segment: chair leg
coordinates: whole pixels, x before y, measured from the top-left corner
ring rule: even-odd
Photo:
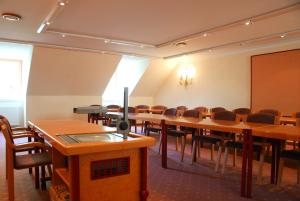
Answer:
[[[35,188],[38,189],[39,189],[40,186],[39,181],[39,167],[35,167]]]
[[[176,137],[176,151],[178,151],[178,147],[179,141],[178,137]]]
[[[47,165],[46,168],[47,166],[48,173],[51,178],[52,176],[52,170],[51,165]]]
[[[224,174],[226,165],[227,165],[228,153],[228,147],[225,147],[224,158],[222,169],[221,173]]]
[[[259,170],[258,171],[257,183],[260,184],[262,183],[263,172],[263,168],[265,155],[265,147],[262,147],[260,154]]]
[[[233,160],[233,167],[237,166],[236,165],[237,149],[235,148],[234,147]]]
[[[46,190],[46,182],[45,178],[46,178],[45,166],[41,166],[41,188],[42,190]]]
[[[203,145],[202,141],[199,141],[197,142],[198,144],[197,148],[198,152],[198,158],[202,157],[201,156],[201,149],[203,146]]]
[[[285,165],[285,159],[284,158],[280,158],[279,168],[278,171],[277,186],[278,187],[281,185],[283,173],[284,163]]]
[[[211,159],[213,162],[214,158],[214,144],[211,144]]]
[[[7,162],[6,160],[7,165],[6,168],[7,166],[6,173],[7,171],[8,187],[9,201],[14,201],[14,172],[13,161],[12,154],[7,153]]]
[[[182,136],[181,139],[182,139],[181,144],[181,162],[183,162],[185,149],[186,140],[186,136]]]
[[[299,186],[300,182],[300,164],[298,165],[297,178],[297,183]]]
[[[196,162],[197,156],[196,155],[196,151],[197,147],[200,148],[196,145],[199,144],[195,141],[197,140],[194,140],[192,146],[192,157],[191,164],[193,164],[193,162]]]
[[[5,151],[6,155],[6,166],[5,164],[6,172],[6,181],[8,178],[8,149],[6,144],[6,153]]]
[[[219,172],[218,171],[220,164],[222,149],[222,147],[219,143],[218,147],[219,145],[218,150],[217,159],[215,168],[215,172]]]
[[[162,133],[160,131],[159,144],[159,155],[161,153],[162,141]]]
[[[28,172],[29,170],[29,174],[32,174],[32,168],[29,168]],[[28,142],[31,142],[32,141],[31,137],[28,137]],[[33,151],[28,151],[29,154],[33,153],[31,152]]]

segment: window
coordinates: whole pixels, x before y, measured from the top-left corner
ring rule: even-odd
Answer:
[[[17,60],[0,59],[1,85],[0,99],[3,100],[18,100],[22,99],[22,61],[18,60]]]
[[[123,95],[124,87],[128,87],[128,91],[129,95],[131,94],[134,89],[136,85],[147,68],[149,64],[149,60],[144,58],[129,56],[123,56],[108,84],[106,88],[102,97],[102,104],[105,105],[115,104],[119,105],[123,105]]]

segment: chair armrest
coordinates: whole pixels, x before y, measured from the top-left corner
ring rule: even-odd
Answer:
[[[39,148],[45,150],[43,151],[48,151],[50,150],[51,152],[51,148],[43,143],[39,142],[28,142],[30,143],[14,144],[14,148],[16,151],[28,148]]]
[[[23,132],[28,131],[29,131],[29,129],[25,127],[12,127],[12,129],[11,127],[12,131],[25,131]]]
[[[33,135],[35,134],[25,133],[24,134],[22,133],[19,134],[16,134],[12,135],[12,138],[15,139],[21,138],[30,137],[34,138],[38,136]]]

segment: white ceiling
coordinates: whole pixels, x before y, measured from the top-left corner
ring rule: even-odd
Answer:
[[[57,0],[28,0],[24,1],[12,0],[0,0],[0,13],[9,12],[20,14],[24,19],[20,22],[11,22],[0,19],[0,40],[38,43],[102,51],[143,55],[159,57],[166,57],[188,53],[206,51],[210,49],[228,51],[234,51],[252,46],[262,46],[289,41],[300,40],[300,0],[294,0],[186,0],[153,0],[149,1],[137,0],[122,1],[118,0],[69,0],[65,6],[59,8]],[[49,19],[51,24],[44,29],[42,33],[38,34],[37,30],[44,21]],[[103,39],[125,43],[137,45],[135,46],[119,44],[105,43]],[[173,44],[184,41],[188,44],[182,48]],[[252,18],[253,24],[246,27],[243,22]],[[279,36],[283,34],[287,34],[283,39]],[[201,35],[208,32],[207,38]],[[61,33],[65,33],[67,37],[62,37]]]

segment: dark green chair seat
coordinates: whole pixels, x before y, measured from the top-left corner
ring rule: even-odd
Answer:
[[[300,151],[299,149],[297,150],[283,150],[280,155],[282,157],[286,158],[300,161]]]
[[[37,167],[43,165],[47,165],[51,164],[51,160],[52,162],[50,155],[46,152],[42,152],[44,153],[39,153],[23,155],[19,155],[15,156],[15,169],[23,169],[31,167]]]
[[[239,141],[229,141],[225,143],[225,147],[240,149],[243,149],[243,142]],[[257,142],[253,142],[253,151],[256,152],[260,152],[262,148],[262,145],[264,144]]]
[[[211,144],[215,144],[219,143],[223,141],[223,137],[219,136],[205,135],[201,135],[199,136],[195,136],[194,135],[193,140],[199,140],[203,142],[206,142]]]

